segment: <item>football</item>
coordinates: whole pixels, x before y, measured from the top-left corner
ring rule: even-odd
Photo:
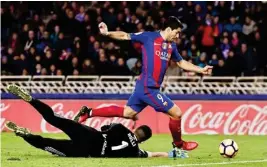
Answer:
[[[235,157],[239,149],[238,150],[238,146],[237,144],[234,140],[230,139],[226,139],[222,141],[219,146],[219,151],[222,156],[226,158],[231,158]]]

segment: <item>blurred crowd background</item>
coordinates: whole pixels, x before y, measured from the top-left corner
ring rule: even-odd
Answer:
[[[178,17],[184,24],[182,38],[176,41],[178,49],[183,58],[199,66],[203,67],[208,64],[214,66],[213,76],[244,76],[267,75],[267,54],[265,50],[267,45],[267,16],[267,4],[262,2],[173,2],[100,2],[1,2],[1,75],[135,75],[140,75],[142,63],[141,52],[141,44],[128,41],[115,41],[100,35],[98,29],[98,24],[103,21],[108,25],[110,31],[116,31],[135,32],[160,30],[166,18],[171,15]],[[174,75],[193,76],[198,74],[180,70],[172,60],[167,71],[167,75]]]

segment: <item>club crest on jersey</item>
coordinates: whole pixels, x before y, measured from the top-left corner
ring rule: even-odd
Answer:
[[[171,43],[170,45],[169,43],[168,49],[172,49]]]
[[[162,46],[163,49],[167,49],[167,43],[163,43]]]
[[[165,101],[163,104],[164,106],[168,106],[168,102]]]

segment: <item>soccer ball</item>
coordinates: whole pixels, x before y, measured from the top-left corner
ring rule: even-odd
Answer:
[[[236,155],[238,151],[238,146],[236,142],[234,140],[230,139],[226,139],[222,141],[219,146],[219,151],[222,156],[228,158],[233,158],[235,155],[236,157]]]

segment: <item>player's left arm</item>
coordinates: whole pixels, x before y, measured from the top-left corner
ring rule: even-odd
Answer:
[[[172,59],[177,62],[177,65],[181,68],[188,71],[191,71],[199,73],[206,75],[211,75],[213,66],[208,66],[208,65],[203,68],[195,65],[185,60],[183,60],[177,49],[176,44],[175,46],[172,53]]]
[[[99,30],[102,35],[107,36],[114,39],[119,40],[130,40],[143,43],[143,45],[147,41],[149,37],[149,33],[147,32],[132,33],[128,33],[121,31],[108,31],[108,29],[107,25],[103,22],[102,22],[97,26],[99,26]]]
[[[182,61],[177,62],[177,65],[181,68],[188,71],[191,71],[199,73],[206,75],[211,75],[213,66],[210,66],[208,65],[203,68],[195,65],[185,60],[180,60]]]

